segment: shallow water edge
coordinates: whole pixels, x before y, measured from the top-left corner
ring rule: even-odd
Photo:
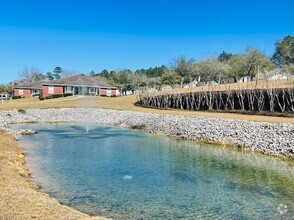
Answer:
[[[94,220],[103,219],[107,219],[102,217],[91,217],[70,207],[61,204],[55,199],[48,196],[45,192],[38,189],[37,184],[31,176],[25,161],[26,155],[24,148],[20,145],[19,145],[14,137],[0,130],[0,158],[1,162],[0,177],[1,181],[0,182],[0,219],[47,219],[51,220],[60,219],[81,219],[86,220],[90,219]]]
[[[223,146],[231,146],[284,158],[294,159],[294,124],[277,124],[257,122],[246,121],[227,119],[221,119],[202,117],[196,117],[164,115],[126,111],[99,109],[83,108],[66,108],[62,109],[35,109],[27,110],[25,115],[15,111],[0,111],[0,127],[5,129],[9,132],[14,132],[6,128],[10,123],[35,122],[74,122],[83,123],[86,125],[91,123],[103,125],[112,125],[120,127],[124,127],[141,130],[146,132],[164,135],[180,139],[194,140],[207,143],[212,143]]]
[[[183,216],[185,212],[190,212],[194,210],[200,212],[198,217],[208,217],[209,213],[216,216],[219,215],[230,217],[219,207],[208,203],[207,197],[210,201],[214,200],[220,204],[230,203],[233,198],[238,201],[231,204],[232,208],[236,203],[251,209],[252,206],[245,203],[243,199],[238,199],[240,192],[243,196],[253,194],[249,198],[258,196],[259,200],[257,214],[261,217],[265,214],[262,207],[271,206],[274,210],[278,207],[279,203],[288,204],[289,209],[288,214],[292,213],[292,203],[279,197],[293,194],[293,179],[294,173],[293,164],[281,161],[275,158],[248,153],[237,150],[208,146],[201,146],[189,141],[177,141],[162,137],[152,135],[147,135],[127,129],[117,129],[114,127],[98,127],[95,132],[95,124],[88,134],[84,125],[70,124],[68,129],[66,123],[48,125],[32,124],[28,127],[41,132],[32,139],[38,139],[45,140],[45,137],[40,137],[46,133],[46,126],[58,129],[50,135],[50,146],[34,147],[30,144],[28,149],[31,154],[36,150],[37,156],[30,155],[31,164],[34,164],[43,156],[42,163],[37,166],[38,170],[45,163],[50,163],[51,157],[54,152],[59,159],[54,159],[54,164],[68,156],[70,159],[66,162],[62,162],[60,168],[62,173],[72,173],[77,176],[78,172],[74,158],[78,155],[83,155],[78,161],[83,164],[90,158],[91,168],[95,157],[99,161],[103,159],[107,166],[101,165],[103,169],[99,169],[92,172],[101,177],[96,185],[108,185],[110,181],[117,184],[110,189],[117,189],[109,191],[101,188],[97,193],[91,192],[92,187],[81,190],[83,181],[89,184],[95,181],[87,177],[81,178],[82,182],[74,178],[71,180],[70,184],[66,184],[70,176],[60,183],[61,185],[53,184],[53,189],[49,190],[49,194],[54,197],[58,197],[63,204],[68,204],[71,206],[76,207],[81,211],[86,210],[86,213],[94,215],[101,214],[105,216],[115,217],[120,218],[115,215],[109,215],[108,210],[117,210],[121,209],[130,214],[135,215],[133,212],[136,208],[129,210],[117,204],[119,198],[129,198],[129,192],[117,190],[127,184],[126,187],[134,186],[137,192],[148,179],[153,183],[144,187],[145,191],[140,194],[147,193],[149,199],[154,192],[153,192],[159,184],[165,183],[163,188],[169,192],[177,192],[176,196],[171,194],[172,201],[172,206],[179,206],[186,209],[184,212],[177,211],[178,217]],[[139,147],[129,149],[126,145],[119,146],[119,152],[122,151],[124,155],[117,155],[118,151],[116,151],[103,145],[97,148],[93,146],[98,142],[113,143],[119,142],[107,139],[113,136],[113,134],[121,138],[130,138],[139,141],[135,146],[139,146],[140,150],[134,150]],[[172,161],[177,162],[169,167],[162,181],[155,181],[157,178],[148,175],[149,171],[144,170],[146,158],[150,167],[152,161],[157,161],[156,164],[160,167],[165,167]],[[80,147],[71,147],[64,145],[68,142],[60,142],[64,135],[65,140],[73,140],[84,139],[86,135],[93,144],[82,145],[84,150],[80,152]],[[185,203],[191,204],[188,198],[194,201],[194,197],[191,197],[191,192],[188,193],[182,190],[186,188],[192,189],[196,186],[205,189],[205,194],[196,190],[195,196],[198,197],[198,206],[191,210]],[[58,180],[64,179],[60,173],[56,178],[52,170],[46,171],[47,165],[41,169],[44,175],[39,176],[42,185],[46,186],[51,178]],[[118,158],[122,158],[129,166],[128,159],[132,161],[141,164],[128,169],[118,161],[114,162]],[[147,142],[151,146],[161,143],[160,146],[156,147],[157,153],[151,153],[147,150],[152,147],[142,147],[142,143]],[[134,159],[128,158],[136,152],[142,154],[144,159]],[[164,155],[161,159],[147,159],[146,155]],[[109,165],[114,163],[117,164],[114,175],[110,175],[112,172]],[[195,173],[190,175],[189,172],[193,170],[191,166],[196,166],[195,169],[200,169],[200,174]],[[201,213],[199,209],[204,204],[206,204],[207,213]],[[73,185],[78,183],[79,189],[68,189],[67,185]],[[92,202],[98,200],[99,207],[98,212],[94,211],[98,205],[95,205],[93,210]],[[58,137],[58,143],[64,143],[55,149],[54,139]],[[99,157],[105,153],[113,158],[108,160]],[[136,203],[140,204],[141,195],[140,198],[131,199],[124,202],[137,201]],[[235,216],[249,215],[250,209],[248,213],[238,214],[234,212],[230,215]],[[166,178],[171,174],[177,175],[170,180]],[[103,151],[94,157],[96,151],[100,151],[102,146]],[[145,211],[145,215],[152,215],[152,211]],[[134,145],[133,141],[127,140],[128,145]],[[183,180],[185,183],[184,188],[179,185]],[[224,198],[224,195],[231,195],[228,200]],[[162,210],[168,210],[172,207],[166,206]],[[177,190],[170,188],[174,185],[177,185]],[[152,205],[148,199],[148,204],[153,210]],[[99,175],[100,170],[107,171]],[[202,175],[208,172],[208,178]],[[210,185],[218,181],[216,186]],[[167,147],[160,147],[163,143]],[[89,167],[86,162],[84,168]],[[91,153],[87,154],[87,148]],[[158,165],[163,161],[165,161],[162,165]],[[282,187],[284,183],[288,187]],[[114,196],[116,192],[120,196]],[[180,195],[186,195],[180,199]],[[139,168],[138,172],[133,172]],[[220,177],[225,179],[220,181]],[[216,187],[219,191],[214,191]],[[212,195],[208,189],[212,190]],[[64,197],[63,194],[70,195]],[[52,155],[48,158],[47,159],[47,155]],[[144,178],[143,183],[140,179]],[[139,183],[140,187],[135,186]],[[158,216],[158,213],[152,217]],[[149,136],[151,139],[147,141]],[[25,138],[31,143],[28,138]],[[238,209],[238,206],[233,209]],[[157,141],[151,142],[156,139]]]

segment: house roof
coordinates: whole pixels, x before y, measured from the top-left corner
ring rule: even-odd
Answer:
[[[290,79],[294,78],[294,77],[283,70],[278,68],[275,69],[267,72],[266,72],[264,76],[259,77],[259,79],[269,79],[275,76],[278,76],[278,78],[285,77],[290,78]]]
[[[115,87],[105,83],[100,79],[88,76],[82,75],[84,74],[78,74],[80,75],[76,75],[65,78],[62,78],[58,80],[48,81],[41,84],[46,85],[53,85],[68,86],[91,87],[96,87],[117,88]]]
[[[46,81],[36,81],[34,82],[22,82],[19,84],[14,86],[14,88],[29,89],[40,89],[41,91],[42,87],[42,83]]]

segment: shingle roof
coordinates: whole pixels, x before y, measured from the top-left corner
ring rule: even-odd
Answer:
[[[18,88],[33,89],[42,89],[42,83],[46,82],[44,81],[37,81],[35,82],[23,82],[19,84],[14,86],[14,88]]]
[[[268,78],[272,77],[276,75],[279,75],[284,76],[288,78],[293,78],[293,76],[287,73],[287,72],[280,69],[276,69],[271,71],[270,71],[266,73],[266,77]]]
[[[93,77],[82,75],[84,74],[78,74],[80,75],[76,75],[65,78],[62,78],[58,80],[49,81],[41,84],[46,85],[53,85],[72,86],[77,86],[98,87],[103,87],[112,88],[116,88],[116,87],[109,85],[105,83],[100,80]]]
[[[281,69],[277,68],[275,69],[267,72],[263,75],[258,77],[260,78],[258,79],[269,79],[277,75],[278,76],[282,77],[283,76],[291,79],[294,78],[293,76],[289,74],[285,71]]]

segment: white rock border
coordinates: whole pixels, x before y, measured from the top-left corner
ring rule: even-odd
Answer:
[[[88,108],[65,108],[57,109],[52,108],[48,109],[32,109],[26,110],[26,113],[21,113],[16,110],[8,111],[0,111],[0,127],[10,133],[17,134],[19,133],[8,128],[9,124],[17,123],[36,122],[67,122],[94,123],[104,125],[111,125],[139,129],[151,133],[158,133],[174,137],[179,137],[190,140],[199,140],[237,147],[241,147],[247,150],[256,151],[266,154],[294,159],[294,124],[282,123],[278,124],[262,122],[257,122],[229,119],[223,119],[203,117],[180,116],[159,114],[143,113],[139,112]]]

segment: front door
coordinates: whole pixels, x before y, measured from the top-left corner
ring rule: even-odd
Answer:
[[[74,87],[74,95],[78,95],[79,93],[79,87]]]
[[[76,87],[77,91],[77,94],[80,95],[86,95],[87,93],[87,87]]]

